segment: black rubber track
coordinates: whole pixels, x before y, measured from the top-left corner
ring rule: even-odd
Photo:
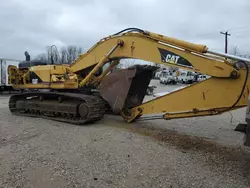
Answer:
[[[9,100],[9,109],[11,113],[16,115],[33,117],[49,119],[53,120],[58,121],[81,125],[82,124],[87,124],[92,123],[101,119],[102,119],[106,111],[105,106],[106,102],[102,98],[98,96],[89,95],[74,93],[49,92],[27,92],[29,93],[24,93],[11,96]],[[43,101],[52,101],[54,102],[61,97],[63,102],[65,97],[68,101],[73,101],[79,105],[84,103],[88,108],[88,113],[84,118],[78,113],[73,113],[70,111],[67,113],[62,113],[59,111],[51,111],[42,110],[38,107],[32,107],[32,109],[27,108],[21,109],[17,108],[17,101],[28,101],[30,97],[36,97],[37,100]],[[58,106],[60,103],[58,100]]]

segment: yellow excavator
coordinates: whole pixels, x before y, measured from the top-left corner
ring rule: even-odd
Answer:
[[[215,115],[247,106],[250,86],[248,68],[250,60],[248,59],[209,50],[207,46],[188,42],[170,37],[136,28],[128,28],[102,39],[85,53],[80,55],[71,65],[57,64],[48,64],[44,62],[33,60],[28,60],[20,63],[18,67],[12,65],[8,67],[9,83],[16,89],[25,89],[29,91],[11,96],[9,100],[9,108],[12,113],[18,115],[38,117],[78,124],[84,124],[94,122],[102,119],[105,113],[120,114],[126,122],[132,122],[139,118],[150,119],[162,118],[166,120],[176,118],[182,118],[200,116]],[[139,65],[116,71],[114,69],[124,58],[129,58],[138,59],[197,72],[211,76],[209,79],[186,87],[168,94],[144,103],[143,100],[148,86],[156,68],[155,66]],[[250,133],[246,136],[245,145],[250,145]],[[249,133],[249,126],[244,126],[244,132]],[[108,68],[103,69],[104,65]]]

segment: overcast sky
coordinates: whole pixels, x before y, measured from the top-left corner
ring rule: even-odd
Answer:
[[[229,41],[230,49],[233,45],[237,45],[242,53],[250,53],[250,0],[211,0],[207,1],[195,0],[95,0],[1,0],[0,7],[0,57],[24,59],[24,51],[28,50],[32,58],[44,51],[46,46],[54,44],[58,46],[69,45],[78,45],[85,49],[89,48],[102,38],[128,27],[136,27],[158,33],[192,42],[205,44],[210,48],[219,51],[224,51],[224,36],[219,32],[228,30],[231,34]]]

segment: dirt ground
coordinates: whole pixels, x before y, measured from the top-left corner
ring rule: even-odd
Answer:
[[[42,187],[50,188],[59,187],[134,187],[167,187],[171,188],[180,187],[222,187],[229,188],[250,187],[250,149],[243,146],[243,134],[233,131],[238,122],[244,122],[244,109],[218,116],[164,121],[165,120],[141,121],[131,124],[125,123],[120,117],[107,115],[104,119],[95,124],[86,126],[78,126],[44,119],[14,116],[8,110],[8,96],[0,96],[0,187],[33,187],[37,188]]]

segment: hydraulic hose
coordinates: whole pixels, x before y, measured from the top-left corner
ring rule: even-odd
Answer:
[[[146,34],[147,33],[143,30],[138,28],[129,28],[122,30],[112,35],[118,35],[124,32],[131,32],[136,31],[140,33]]]

